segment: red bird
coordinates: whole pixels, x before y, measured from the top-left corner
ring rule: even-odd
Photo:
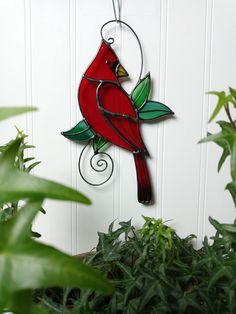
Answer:
[[[145,158],[148,152],[140,134],[139,125],[139,121],[137,111],[130,97],[122,87],[118,79],[129,75],[121,65],[114,51],[107,42],[103,41],[96,56],[84,74],[79,87],[78,94],[79,105],[83,116],[89,125],[96,133],[112,143],[129,151],[133,154],[136,168],[138,189],[138,201],[141,203],[150,203],[152,196],[150,178]]]

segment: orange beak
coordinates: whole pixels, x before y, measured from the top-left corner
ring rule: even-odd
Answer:
[[[118,64],[116,68],[116,76],[119,78],[123,77],[127,77],[128,75],[128,73],[121,64]]]

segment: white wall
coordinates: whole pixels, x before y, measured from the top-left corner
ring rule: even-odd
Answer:
[[[235,216],[234,207],[229,195],[224,188],[229,179],[229,168],[226,164],[218,176],[216,169],[221,150],[213,144],[197,145],[198,140],[204,136],[208,128],[214,132],[218,128],[213,124],[208,126],[207,121],[216,101],[205,95],[205,91],[226,89],[228,85],[236,88],[236,43],[235,39],[236,29],[236,0],[122,0],[121,17],[137,31],[144,49],[144,72],[150,71],[153,79],[153,99],[163,101],[175,111],[176,117],[160,123],[142,124],[142,133],[151,156],[148,162],[152,176],[155,195],[155,204],[151,206],[140,205],[136,200],[136,180],[132,156],[117,148],[111,148],[109,152],[115,160],[115,172],[113,178],[108,184],[99,188],[94,188],[85,184],[79,176],[77,169],[78,156],[82,147],[67,140],[60,135],[61,131],[68,129],[77,123],[81,117],[76,100],[77,89],[81,76],[96,52],[101,39],[99,34],[100,26],[109,19],[113,19],[111,0],[0,0],[0,106],[33,104],[39,108],[39,112],[4,122],[0,126],[1,138],[3,142],[15,134],[13,124],[24,130],[30,135],[29,141],[37,146],[33,153],[42,163],[34,173],[59,181],[79,189],[92,199],[93,205],[89,207],[80,205],[51,201],[45,204],[47,215],[40,215],[35,224],[35,229],[43,234],[43,240],[74,254],[91,249],[96,242],[96,231],[105,231],[112,220],[127,220],[132,217],[135,224],[139,226],[142,222],[141,215],[161,217],[165,220],[172,219],[170,223],[182,236],[191,233],[197,234],[200,242],[204,234],[210,234],[212,230],[207,219],[209,215],[221,220],[231,222]],[[116,47],[122,63],[131,75],[132,81],[126,84],[127,91],[131,89],[137,77],[140,59],[135,41],[128,34],[117,28],[115,32],[117,43]]]

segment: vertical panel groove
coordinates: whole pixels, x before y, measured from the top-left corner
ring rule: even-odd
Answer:
[[[161,29],[160,40],[160,71],[159,75],[160,81],[160,95],[159,95],[161,102],[165,102],[166,93],[166,89],[167,61],[167,38],[168,34],[167,30],[168,20],[168,15],[169,1],[161,0],[161,24],[160,31]],[[157,128],[158,136],[158,141],[156,157],[158,166],[157,167],[157,200],[156,198],[157,205],[157,209],[156,216],[163,217],[163,209],[164,187],[163,183],[164,169],[164,137],[165,139],[164,132],[164,124],[162,121]],[[159,211],[158,209],[159,206]]]
[[[114,154],[115,170],[112,178],[113,182],[113,220],[117,219],[118,223],[120,221],[121,209],[121,192],[120,194],[121,188],[121,183],[120,166],[121,168],[120,161],[121,160],[120,153],[120,148],[115,146],[114,145],[113,152]],[[123,37],[122,26],[119,24],[117,24],[115,30],[115,42],[116,40],[118,46],[117,53],[119,59],[122,59],[123,43]],[[120,4],[120,10],[119,14],[121,19],[122,19],[122,7]]]
[[[205,33],[204,63],[203,86],[202,112],[201,125],[201,131],[200,138],[206,137],[207,131],[209,104],[209,96],[204,94],[210,89],[211,75],[212,51],[212,46],[213,18],[213,0],[207,0],[206,4]],[[206,196],[207,174],[207,155],[208,150],[206,144],[201,144],[200,149],[200,160],[199,183],[198,211],[197,231],[198,245],[200,245],[204,236],[205,231],[206,207]]]
[[[69,12],[68,10],[69,16],[69,59],[69,93],[70,113],[70,126],[72,121],[71,106],[72,108],[71,101],[71,91],[72,87],[71,72],[72,74],[71,65],[71,42],[72,38],[71,29],[71,0],[69,0]],[[72,201],[70,206],[71,224],[71,240],[70,251],[73,256],[74,250],[74,233],[73,214],[74,210]],[[70,143],[70,182],[71,186],[73,186],[72,173],[72,166],[73,162],[72,157],[72,143]]]
[[[69,72],[70,100],[70,126],[75,125],[75,119],[72,117],[75,117],[75,100],[76,78],[76,20],[76,0],[70,0],[69,3],[69,65],[70,67]],[[71,253],[76,255],[77,251],[77,206],[75,203],[71,203]],[[77,188],[76,179],[76,161],[75,157],[76,153],[74,144],[70,141],[71,166],[70,168],[71,174],[71,185],[73,188]]]
[[[27,106],[32,107],[33,103],[32,77],[32,54],[31,33],[31,0],[24,0],[24,28],[25,60],[25,102]],[[34,143],[33,134],[33,115],[32,113],[28,113],[27,115],[26,113],[26,131],[25,129],[26,134],[30,135],[30,143],[32,144]],[[27,154],[31,154],[31,150],[27,150]]]
[[[81,5],[81,0],[73,0],[75,4],[74,10],[75,14],[75,31],[74,36],[75,40],[74,53],[74,67],[75,71],[74,76],[74,91],[73,98],[74,102],[72,106],[72,112],[75,118],[74,119],[73,123],[75,124],[78,122],[79,118],[79,111],[77,105],[78,105],[77,100],[78,78],[79,77],[78,72],[78,63],[79,57],[78,53],[79,49],[79,40],[78,36],[79,32],[79,9]],[[78,191],[79,189],[78,170],[78,161],[80,150],[80,149],[79,145],[73,145],[74,149],[73,171],[73,175],[75,187]],[[75,226],[76,230],[76,241],[75,245],[76,253],[78,253],[80,249],[79,231],[80,215],[80,205],[76,203],[75,208],[75,218],[76,222]]]
[[[119,161],[119,149],[118,151],[117,147],[113,147],[112,152],[114,155],[114,161],[115,163],[113,175],[111,179],[113,180],[112,188],[113,200],[113,205],[112,203],[113,209],[112,207],[113,215],[113,220],[114,222],[117,218],[119,222],[119,219],[118,215],[119,199],[119,190],[118,192],[119,186],[119,182],[120,176],[118,173],[117,161]],[[117,34],[119,30],[118,29],[118,25],[116,25],[115,28],[115,34],[114,38],[116,42],[117,40]],[[120,53],[121,51],[121,49],[117,49]],[[117,187],[118,185],[118,189]],[[120,42],[119,43],[120,45]],[[118,163],[119,165],[119,162]]]
[[[214,28],[213,30],[214,14],[214,8],[215,0],[211,0],[211,4],[210,13],[211,13],[210,18],[210,36],[209,55],[209,73],[207,90],[209,90],[211,89],[212,69],[212,61],[213,41],[213,36]],[[204,205],[204,219],[203,223],[202,238],[205,234],[206,230],[205,225],[206,227],[206,189],[208,177],[207,178],[208,168],[208,149],[206,146],[206,167],[205,186]],[[210,108],[209,103],[209,99],[208,97],[207,116],[208,118],[209,116],[209,112]]]

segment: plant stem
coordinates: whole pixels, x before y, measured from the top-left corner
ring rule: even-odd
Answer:
[[[228,103],[224,105],[225,109],[225,110],[231,124],[231,125],[236,132],[236,126],[235,122],[232,118],[229,107],[229,104]]]

